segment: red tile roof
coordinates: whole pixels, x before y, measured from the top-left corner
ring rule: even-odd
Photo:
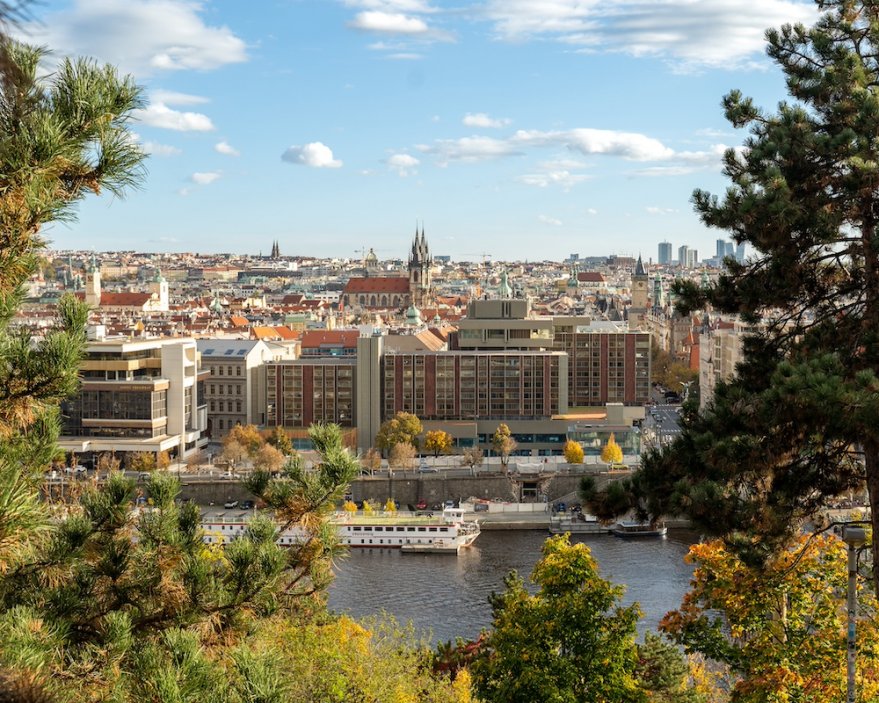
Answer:
[[[599,272],[587,271],[582,272],[578,272],[577,279],[579,282],[602,283],[606,281],[605,277]]]
[[[400,293],[404,294],[409,292],[409,278],[399,277],[382,277],[352,278],[348,280],[344,289],[344,293],[348,294],[357,293]]]

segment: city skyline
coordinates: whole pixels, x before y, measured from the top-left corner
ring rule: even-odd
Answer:
[[[767,0],[744,16],[727,2],[671,0],[655,7],[619,0],[594,7],[577,1],[451,3],[422,0],[304,0],[279,4],[256,15],[234,2],[197,3],[179,0],[50,2],[33,7],[34,21],[21,26],[22,38],[50,47],[58,55],[90,55],[134,74],[148,99],[133,128],[151,156],[144,188],[118,203],[104,198],[83,203],[78,223],[49,227],[50,246],[65,249],[266,253],[277,239],[283,254],[351,258],[373,246],[380,259],[401,258],[416,220],[423,222],[433,253],[457,259],[564,259],[569,253],[655,257],[657,243],[666,240],[709,254],[727,233],[702,227],[688,200],[695,187],[721,194],[720,154],[748,136],[725,123],[719,104],[723,94],[737,87],[769,111],[785,94],[781,76],[764,55],[763,30],[785,22],[813,20],[815,4],[806,0]]]

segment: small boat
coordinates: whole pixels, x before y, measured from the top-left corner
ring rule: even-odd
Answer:
[[[652,525],[648,523],[629,521],[620,521],[610,530],[615,536],[623,538],[664,538],[667,534],[667,528],[664,524]]]
[[[402,548],[408,552],[458,554],[460,550],[473,544],[481,532],[478,522],[464,520],[464,511],[459,508],[448,507],[443,509],[441,517],[386,514],[370,515],[339,513],[332,520],[337,527],[341,543],[351,548]],[[246,529],[248,514],[219,514],[203,516],[204,541],[208,543],[225,543],[242,535]],[[302,538],[294,527],[279,534],[277,542],[282,546],[294,545]]]
[[[564,515],[550,517],[550,523],[549,530],[551,534],[562,534],[566,533],[577,534],[606,534],[610,532],[611,528],[601,524],[595,516],[583,514],[568,517]]]

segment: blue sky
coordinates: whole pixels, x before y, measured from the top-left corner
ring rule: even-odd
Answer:
[[[51,228],[52,244],[61,248],[267,253],[276,238],[285,254],[352,257],[363,247],[374,247],[381,258],[404,257],[417,221],[423,222],[432,251],[462,259],[561,259],[568,255],[641,254],[656,259],[656,244],[663,239],[710,254],[720,233],[702,227],[689,202],[694,187],[723,192],[719,154],[746,138],[724,121],[719,104],[723,94],[736,87],[769,109],[785,96],[781,72],[764,57],[764,29],[815,17],[811,0],[609,0],[273,0],[257,3],[238,0],[49,0],[32,8],[37,20],[22,28],[26,36],[60,54],[86,55],[116,64],[143,84],[149,101],[133,127],[150,155],[146,185],[123,201],[94,197],[81,206],[78,222]]]

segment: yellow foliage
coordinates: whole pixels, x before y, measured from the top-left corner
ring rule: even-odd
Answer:
[[[720,637],[735,655],[728,664],[740,665],[735,686],[736,699],[746,703],[761,701],[808,700],[812,703],[834,703],[843,698],[845,688],[847,555],[845,544],[832,535],[799,536],[790,548],[774,556],[761,568],[748,566],[718,541],[692,546],[686,560],[695,565],[691,591],[685,595],[681,608],[666,615],[659,628],[693,651],[717,652]],[[863,587],[858,594],[860,616],[857,627],[859,689],[874,692],[861,697],[869,701],[879,690],[879,624],[873,619],[878,607],[873,594]],[[724,629],[715,632],[706,625],[713,621],[721,622]]]
[[[604,463],[613,465],[621,463],[623,460],[623,455],[621,447],[616,443],[614,433],[611,433],[605,446],[601,452],[601,459]]]
[[[384,505],[384,512],[394,513],[397,509],[395,501],[389,497]]]
[[[572,440],[569,440],[565,443],[563,451],[566,462],[572,464],[579,464],[583,462],[584,458],[584,452],[582,447],[579,442],[576,442]]]
[[[355,503],[350,500],[346,500],[342,507],[343,511],[348,512],[346,513],[352,514],[356,513],[358,509]]]

